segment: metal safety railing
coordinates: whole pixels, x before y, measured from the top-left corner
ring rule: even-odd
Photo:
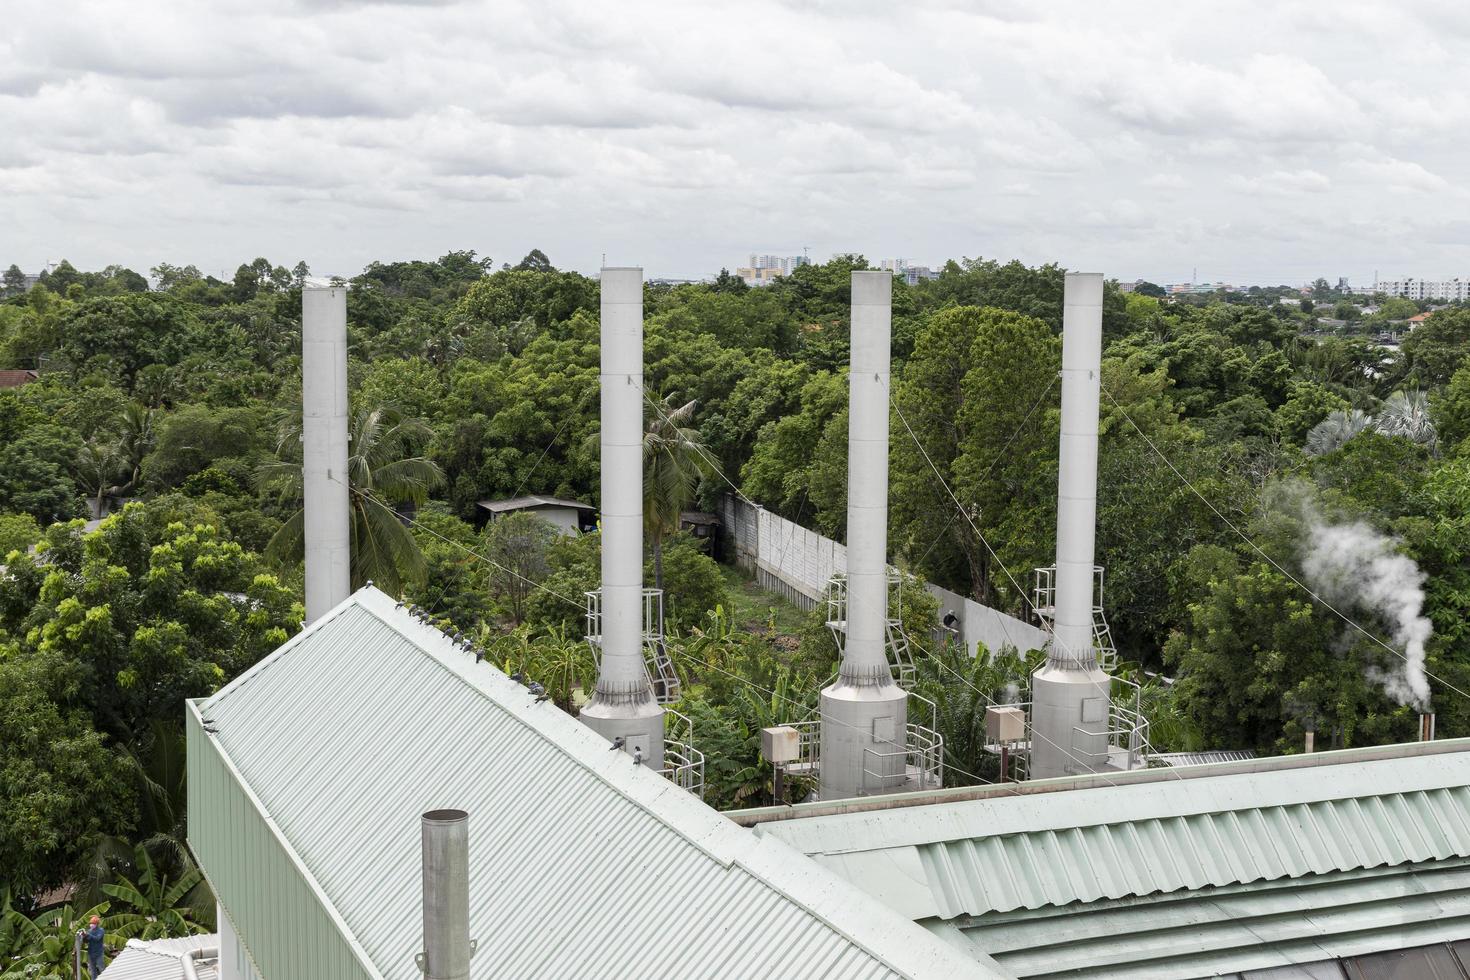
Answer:
[[[1094,568],[1095,583],[1092,606],[1094,643],[1098,666],[1110,674],[1117,666],[1117,653],[1104,610],[1104,567],[1097,564]],[[1050,629],[1054,626],[1056,565],[1033,569],[1033,590],[1032,601],[1036,616],[1044,628]]]
[[[1110,703],[1105,729],[1100,730],[1080,725],[1073,726],[1068,745],[1062,747],[1074,760],[1085,763],[1093,770],[1108,768],[1128,770],[1146,767],[1148,755],[1153,752],[1149,737],[1149,722],[1140,709],[1138,685],[1124,678],[1112,678],[1114,685],[1124,689],[1115,693]],[[1000,752],[1009,757],[1010,778],[1020,782],[1029,778],[1029,761],[1034,737],[1031,701],[995,705],[996,708],[1019,708],[1025,715],[1024,735],[1022,739],[1003,743],[987,739],[985,747],[990,752]],[[1119,702],[1119,697],[1128,698],[1130,688],[1133,708]],[[1093,748],[1099,735],[1104,739],[1101,748]]]
[[[887,577],[889,596],[888,605],[885,611],[885,651],[893,678],[903,689],[912,691],[916,681],[916,672],[909,641],[901,622],[903,574],[890,566]],[[827,617],[826,624],[834,637],[840,656],[845,649],[848,617],[847,575],[839,572],[829,580],[826,590]]]
[[[863,781],[862,795],[885,792],[902,786],[914,789],[935,789],[943,786],[944,746],[942,735],[933,727],[910,723],[905,726],[904,746],[870,747],[864,748]],[[783,765],[783,771],[789,775],[818,778],[821,770],[821,719],[787,723],[798,732],[797,759]],[[883,759],[903,758],[903,765],[883,766]],[[890,768],[895,771],[885,773]]]
[[[864,748],[863,780],[860,795],[869,795],[871,786],[875,786],[878,793],[906,786],[910,780],[917,780],[916,790],[942,788],[943,750],[943,737],[937,731],[920,725],[907,724],[904,746],[882,750],[872,747]],[[883,766],[883,760],[902,759],[901,764]]]
[[[657,703],[666,705],[678,701],[681,695],[681,684],[667,647],[664,634],[663,592],[657,589],[643,589],[642,593],[643,611],[642,645],[644,653],[645,672],[653,689]],[[601,605],[601,589],[585,592],[586,602],[586,640],[592,648],[595,664],[601,669],[602,614]]]
[[[1142,767],[1145,763],[1145,754],[1149,747],[1148,737],[1149,723],[1140,713],[1114,704],[1110,707],[1106,731],[1101,732],[1078,726],[1073,726],[1071,752],[1080,761],[1087,761],[1093,770],[1107,767],[1129,770]],[[1091,750],[1085,747],[1092,744],[1100,734],[1106,738],[1101,750]],[[1117,756],[1122,756],[1122,765],[1113,764]]]
[[[672,709],[665,708],[664,720],[665,724],[664,764],[661,775],[681,788],[703,799],[705,787],[705,755],[693,745],[693,722],[685,715]]]

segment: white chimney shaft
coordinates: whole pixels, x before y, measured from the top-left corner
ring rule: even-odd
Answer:
[[[346,326],[346,287],[307,287],[302,290],[302,384],[303,414],[302,418],[306,624],[311,624],[347,598],[351,591]]]
[[[599,690],[610,686],[622,691],[639,686],[645,679],[642,645],[643,502],[642,498],[643,370],[642,273],[637,269],[605,269],[602,273],[601,324],[601,484],[602,662]]]
[[[1056,550],[1055,637],[1051,656],[1084,667],[1095,661],[1093,616],[1095,569],[1094,561],[1101,350],[1102,275],[1074,273],[1066,275],[1064,292],[1061,419]]]
[[[820,799],[832,800],[901,789],[906,775],[907,694],[893,679],[887,656],[888,585],[886,560],[891,306],[894,275],[882,270],[852,272],[847,549],[847,594],[844,648],[836,682],[820,693]]]
[[[842,670],[862,672],[887,671],[886,630],[888,595],[886,549],[888,482],[890,351],[892,273],[880,271],[852,273],[847,530],[847,631]]]
[[[1063,319],[1062,404],[1059,469],[1054,629],[1046,664],[1032,676],[1032,742],[1029,771],[1032,779],[1093,771],[1107,764],[1107,735],[1110,719],[1110,679],[1097,665],[1093,623],[1095,522],[1102,325],[1103,277],[1094,273],[1068,273],[1065,278]]]
[[[643,337],[642,270],[638,268],[604,268],[601,275],[601,572],[601,605],[600,672],[593,697],[580,713],[581,720],[611,740],[622,738],[624,751],[640,756],[653,769],[663,768],[663,709],[657,704],[645,665],[643,643]]]

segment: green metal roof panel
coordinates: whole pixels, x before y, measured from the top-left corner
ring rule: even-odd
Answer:
[[[935,914],[944,917],[1123,897],[1470,856],[1470,787],[1459,786],[1421,792],[1107,824],[1041,832],[935,842],[917,847],[920,863],[935,895]]]
[[[1268,969],[1288,964],[1306,964],[1458,939],[1470,934],[1470,860],[1456,859],[1448,862],[1323,875],[1304,880],[1283,880],[1070,906],[923,922],[933,932],[987,950],[1002,966],[1022,977],[1049,980],[1065,977],[1093,980],[1176,980]]]
[[[758,833],[783,839],[910,918],[951,917],[1299,877],[1470,856],[1470,769],[1463,751],[1444,754],[1194,778],[805,817],[757,824]]]
[[[473,964],[476,976],[727,976],[878,977],[1007,974],[956,951],[776,840],[756,837],[622,753],[610,753],[599,736],[422,624],[368,587],[197,708],[213,727],[201,765],[214,755],[245,792],[231,795],[224,812],[204,797],[196,810],[191,770],[190,834],[205,869],[248,867],[261,845],[206,826],[253,807],[314,890],[319,905],[378,977],[414,980],[421,937],[419,814],[432,808],[456,806],[471,813],[471,933],[481,943]],[[234,907],[227,887],[221,897],[243,942],[256,954],[270,914],[257,903]],[[235,893],[270,896],[271,880],[235,882]],[[196,722],[190,737],[207,737]]]

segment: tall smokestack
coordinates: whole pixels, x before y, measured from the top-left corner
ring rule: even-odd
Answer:
[[[643,316],[642,268],[604,268],[601,273],[601,572],[600,670],[593,697],[580,713],[581,720],[610,740],[622,739],[624,752],[642,755],[643,763],[657,770],[663,768],[664,710],[657,702],[645,665],[643,646]]]
[[[468,813],[457,809],[440,809],[424,813],[421,819],[424,950],[420,967],[427,980],[468,980],[471,951],[469,932],[468,841]]]
[[[302,292],[302,329],[303,467],[306,624],[314,622],[348,597],[351,591],[346,326],[346,287],[305,287]]]
[[[1058,499],[1054,630],[1046,664],[1032,676],[1033,736],[1030,758],[1030,778],[1045,778],[1100,769],[1106,763],[1110,705],[1109,677],[1097,664],[1094,636],[1094,557],[1102,321],[1103,276],[1096,273],[1069,273],[1065,279],[1063,322],[1062,395]]]
[[[846,636],[837,681],[821,692],[820,798],[830,800],[897,789],[904,776],[908,694],[894,682],[887,656],[888,583],[886,555],[888,478],[891,303],[894,275],[881,271],[852,271],[847,548]]]

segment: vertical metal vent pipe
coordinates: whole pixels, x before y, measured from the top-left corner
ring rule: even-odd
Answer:
[[[621,738],[623,751],[641,756],[643,763],[656,770],[663,769],[664,711],[658,703],[645,665],[643,634],[643,300],[641,268],[604,268],[601,273],[601,431],[601,609],[600,670],[593,696],[580,713],[581,720],[613,742]]]
[[[310,625],[348,597],[351,591],[346,316],[346,287],[307,287],[302,290],[302,427],[306,625]]]
[[[468,980],[472,944],[469,936],[468,813],[457,809],[439,809],[426,812],[421,817],[422,851],[423,931],[424,950],[419,965],[428,980]]]
[[[851,336],[848,464],[846,637],[836,682],[821,692],[820,799],[831,800],[897,789],[905,773],[907,694],[893,679],[886,651],[888,610],[887,531],[891,310],[893,275],[887,271],[854,271],[851,275]]]
[[[1029,772],[1032,779],[1099,770],[1106,764],[1110,708],[1109,677],[1097,664],[1094,634],[1094,562],[1102,320],[1103,276],[1097,273],[1070,273],[1065,276],[1063,320],[1062,397],[1058,496],[1054,632],[1046,664],[1032,676],[1032,741]]]

